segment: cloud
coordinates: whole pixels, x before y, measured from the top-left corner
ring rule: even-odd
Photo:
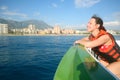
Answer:
[[[113,15],[115,19],[120,20],[120,12],[115,12]]]
[[[120,26],[120,21],[108,21],[110,22],[106,22],[103,24],[107,27],[111,27]]]
[[[8,12],[4,12],[1,14],[12,16],[16,16],[27,17],[27,15],[22,13],[13,12],[7,11]]]
[[[75,4],[76,8],[86,7],[90,7],[94,5],[99,2],[101,1],[99,0],[75,0]]]
[[[55,3],[52,3],[52,5],[55,9],[56,8],[59,6]]]
[[[60,0],[60,3],[57,3],[53,2],[52,4],[51,2],[52,7],[57,8],[61,6],[60,4],[61,3],[64,3],[65,0]]]
[[[3,10],[7,10],[9,8],[6,6],[0,6],[0,9]]]
[[[62,2],[64,2],[64,0],[59,0]]]
[[[40,16],[40,13],[38,12],[34,12],[33,15],[36,16]]]
[[[7,11],[0,13],[7,16],[16,16],[24,18],[27,18],[27,15],[22,13],[14,12],[10,11]]]
[[[1,11],[0,12],[1,17],[6,18],[12,18],[10,19],[15,18],[28,18],[28,16],[26,14],[13,11],[9,11],[7,6],[0,6],[0,10],[3,10]]]

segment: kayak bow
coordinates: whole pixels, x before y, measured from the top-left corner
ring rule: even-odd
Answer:
[[[107,80],[105,79],[114,80],[119,80],[118,78],[109,71],[102,65],[100,64],[98,60],[94,58],[90,52],[88,52],[84,46],[80,45],[74,45],[76,46],[72,46],[63,57],[59,64],[54,76],[54,80]]]

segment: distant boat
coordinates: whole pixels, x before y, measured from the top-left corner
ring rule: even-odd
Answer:
[[[112,80],[120,80],[119,78],[118,78],[113,74],[106,68],[93,56],[93,51],[92,53],[91,49],[85,48],[84,46],[80,45],[74,45],[76,46],[72,46],[63,57],[59,64],[54,76],[54,80],[107,80],[105,79]],[[120,46],[120,41],[118,41],[117,42]]]

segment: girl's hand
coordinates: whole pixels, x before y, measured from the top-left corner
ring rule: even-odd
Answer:
[[[79,44],[79,41],[77,39],[74,43],[74,45]]]

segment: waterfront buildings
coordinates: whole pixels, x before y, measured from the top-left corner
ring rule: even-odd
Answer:
[[[0,34],[8,34],[8,24],[1,24],[0,22]]]
[[[59,26],[57,25],[53,28],[52,33],[56,34],[60,34],[61,32],[61,30]]]
[[[73,29],[61,29],[61,27],[59,25],[55,25],[53,28],[47,28],[47,29],[36,29],[35,25],[32,25],[32,24],[28,25],[28,27],[22,29],[11,29],[12,32],[16,34],[20,34],[21,33],[21,34],[41,34],[41,35],[45,35],[45,34],[75,34],[76,33],[77,34],[77,32],[74,30]],[[78,34],[79,34],[79,33]]]
[[[37,35],[35,34],[39,35],[54,34],[60,35],[61,34],[68,35],[71,34],[69,35],[74,34],[89,34],[86,30],[82,30],[68,29],[69,28],[65,29],[63,29],[58,25],[53,26],[55,27],[44,29],[36,29],[36,26],[32,24],[30,24],[24,28],[18,29],[10,29],[10,32],[12,32],[12,34],[23,35],[35,35],[33,34]],[[0,34],[9,34],[8,29],[8,24],[0,24]],[[109,30],[107,31],[113,34],[119,33],[118,32],[111,30]]]

